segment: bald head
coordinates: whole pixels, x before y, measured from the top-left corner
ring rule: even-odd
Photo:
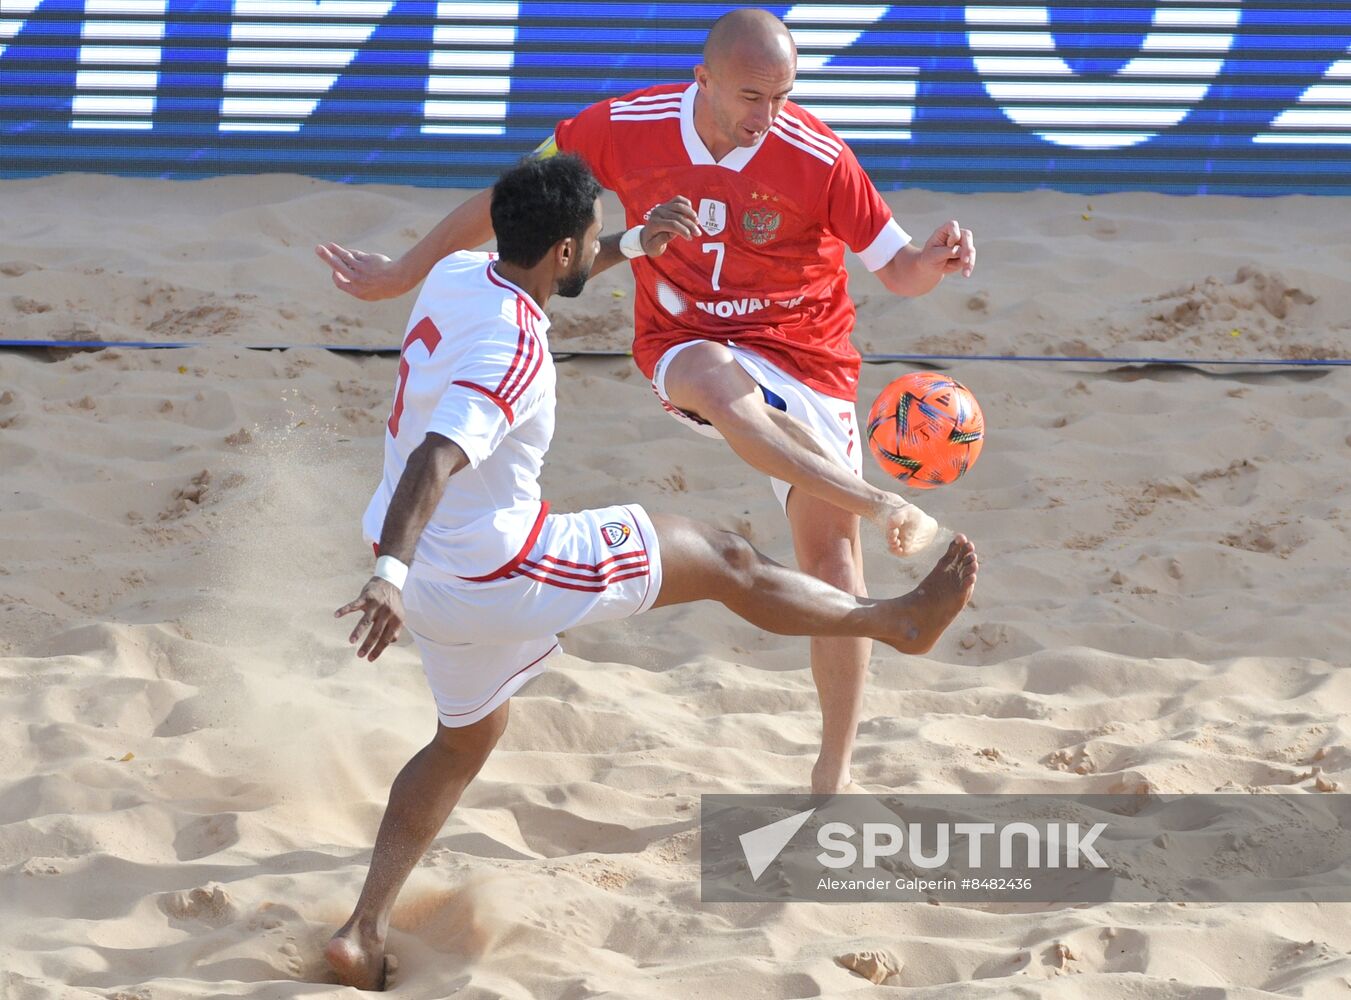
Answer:
[[[738,147],[754,146],[763,139],[787,101],[796,79],[796,51],[787,27],[770,12],[752,7],[733,10],[716,21],[710,30],[703,49],[703,61],[692,70],[698,88],[694,109],[694,126],[716,161]]]
[[[754,8],[741,8],[729,12],[717,20],[709,31],[702,52],[704,64],[715,68],[726,63],[730,59],[774,67],[794,66],[796,57],[795,47],[788,29],[775,15],[766,10]]]

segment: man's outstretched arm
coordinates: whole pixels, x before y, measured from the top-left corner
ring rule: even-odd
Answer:
[[[459,445],[440,434],[428,433],[422,442],[411,454],[391,500],[383,526],[379,545],[380,555],[392,557],[407,566],[412,560],[417,543],[443,495],[449,478],[470,464],[469,459]],[[364,612],[348,641],[355,645],[366,632],[357,655],[375,661],[386,647],[398,639],[405,616],[400,587],[379,576],[372,576],[356,599],[335,612],[335,618],[358,611]]]
[[[912,297],[925,294],[933,289],[945,276],[959,271],[966,277],[971,277],[977,255],[971,230],[961,228],[957,221],[953,220],[939,227],[921,248],[912,244],[902,247],[888,263],[874,272],[888,290],[894,294]]]
[[[639,245],[646,255],[653,258],[661,256],[672,239],[677,237],[690,239],[702,233],[692,203],[684,195],[676,197],[654,208],[648,215],[639,235]],[[627,259],[620,247],[625,232],[608,235],[600,240],[600,249],[592,267],[593,276]]]
[[[490,208],[492,190],[486,189],[475,194],[458,206],[397,261],[382,255],[347,249],[331,241],[316,247],[316,254],[330,266],[334,283],[339,289],[360,299],[372,301],[399,296],[415,288],[441,259],[459,250],[476,248],[493,238]]]

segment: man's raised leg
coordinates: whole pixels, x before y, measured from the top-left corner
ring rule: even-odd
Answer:
[[[651,516],[658,537],[662,568],[662,586],[653,607],[710,599],[718,601],[752,624],[778,634],[866,637],[882,641],[901,651],[914,654],[927,652],[968,601],[976,581],[978,565],[974,545],[958,534],[934,568],[912,593],[889,599],[859,597],[780,564],[759,553],[744,537],[681,516],[656,514]]]
[[[709,341],[686,347],[669,362],[662,381],[671,405],[695,414],[712,424],[741,458],[756,469],[856,516],[864,517],[879,528],[889,549],[898,556],[912,555],[927,546],[937,534],[937,523],[919,508],[895,494],[876,489],[828,456],[801,422],[767,405],[759,388],[724,345]]]
[[[327,944],[324,954],[341,984],[365,990],[382,990],[385,982],[385,942],[394,901],[407,878],[434,839],[464,791],[485,762],[507,726],[509,701],[481,720],[459,729],[438,724],[436,736],[405,765],[394,781],[375,844],[368,875],[352,916]]]

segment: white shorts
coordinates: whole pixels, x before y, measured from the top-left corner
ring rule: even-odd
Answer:
[[[556,633],[578,625],[623,618],[648,610],[658,596],[661,583],[660,555],[655,530],[646,512],[639,505],[620,505],[546,517],[535,545],[510,573],[485,583],[450,580],[412,565],[403,593],[408,626],[421,653],[425,673],[436,702],[440,721],[448,727],[463,727],[483,719],[544,669],[543,660],[559,651]]]
[[[730,344],[725,344],[743,369],[760,387],[768,404],[786,412],[807,426],[828,454],[837,459],[842,466],[861,477],[863,473],[861,441],[854,404],[816,391],[753,352]],[[705,341],[693,340],[674,346],[665,352],[655,366],[652,387],[665,409],[675,418],[705,436],[722,440],[722,435],[708,422],[696,419],[671,403],[665,389],[665,375],[672,360],[684,349]],[[774,493],[785,510],[791,484],[771,478]]]

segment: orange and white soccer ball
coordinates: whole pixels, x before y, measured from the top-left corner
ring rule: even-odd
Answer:
[[[976,461],[983,445],[984,418],[975,397],[964,385],[942,373],[922,371],[905,374],[886,386],[872,404],[866,426],[867,441],[874,457],[885,473],[910,486],[927,489],[950,483],[962,476]]]

